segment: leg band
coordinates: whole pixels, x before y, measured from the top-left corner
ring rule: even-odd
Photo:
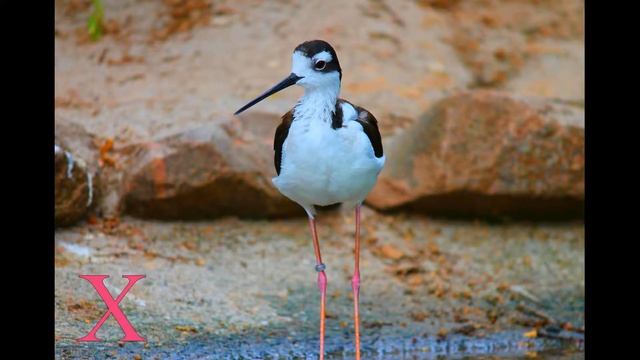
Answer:
[[[325,264],[321,263],[316,265],[315,264],[315,268],[316,272],[321,272],[325,270],[326,268]]]

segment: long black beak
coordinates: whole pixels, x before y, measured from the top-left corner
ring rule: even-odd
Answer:
[[[248,103],[234,113],[234,115],[237,115],[261,101],[269,96],[290,86],[295,84],[298,80],[303,78],[293,73],[292,72],[289,76],[273,87],[264,93]]]

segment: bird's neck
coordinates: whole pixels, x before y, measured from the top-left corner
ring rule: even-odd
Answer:
[[[305,93],[299,100],[294,111],[294,118],[298,120],[316,122],[331,122],[332,115],[335,110],[336,103],[340,90],[340,84],[338,83],[334,85],[310,88],[305,88]]]

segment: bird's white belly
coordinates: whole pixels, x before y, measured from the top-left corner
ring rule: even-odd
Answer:
[[[291,126],[288,137],[283,145],[283,156],[280,175],[273,179],[273,183],[283,194],[306,208],[316,205],[328,205],[341,202],[351,206],[363,201],[375,184],[378,175],[384,164],[384,158],[375,158],[370,141],[357,122],[351,121],[335,131],[327,123],[306,124],[294,122]]]

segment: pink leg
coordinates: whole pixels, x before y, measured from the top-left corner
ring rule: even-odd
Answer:
[[[324,360],[324,348],[325,326],[325,314],[326,296],[327,278],[324,270],[325,266],[322,262],[315,220],[311,215],[309,218],[309,224],[313,238],[313,242],[316,259],[316,270],[318,273],[318,278],[317,282],[321,297],[320,312],[320,345],[319,356],[320,360]]]
[[[355,245],[355,261],[354,272],[352,280],[352,284],[354,305],[354,315],[355,337],[356,355],[356,359],[360,360],[360,332],[359,309],[359,299],[360,277],[359,267],[360,245],[360,212],[361,206],[357,204],[355,211],[356,222]]]

